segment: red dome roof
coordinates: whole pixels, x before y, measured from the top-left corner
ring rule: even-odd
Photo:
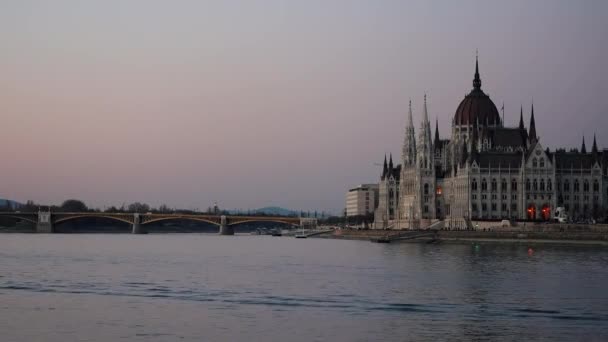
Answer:
[[[501,121],[499,113],[495,105],[489,97],[479,89],[474,89],[471,93],[467,95],[457,108],[454,118],[454,125],[472,125],[477,122],[481,125],[486,125],[486,123],[493,125],[499,125]]]
[[[470,92],[460,104],[457,109],[454,118],[453,125],[472,125],[477,122],[481,125],[499,125],[501,121],[499,113],[496,107],[490,98],[481,89],[481,81],[479,73],[478,63],[476,59],[476,65],[475,76],[473,82],[474,89]]]

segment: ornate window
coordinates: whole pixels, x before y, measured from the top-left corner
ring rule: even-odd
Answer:
[[[594,180],[593,191],[595,192],[599,192],[599,184],[598,180]]]
[[[578,179],[577,178],[574,182],[574,190],[575,192],[579,192],[580,191],[580,187]]]
[[[564,191],[570,191],[570,183],[568,179],[567,178],[564,182]]]
[[[536,158],[533,158],[533,168],[537,168],[538,167],[538,163]]]
[[[501,184],[501,190],[503,191],[507,191],[507,180],[503,178]]]
[[[539,164],[540,162],[540,168],[544,168],[545,167],[545,163],[544,158],[541,158]]]
[[[487,182],[485,178],[483,178],[482,181],[481,186],[481,190],[483,191],[487,191]]]
[[[544,191],[545,189],[545,184],[544,179],[541,179],[540,182],[540,191]]]
[[[494,179],[492,179],[491,186],[491,190],[493,191],[497,191],[497,181],[494,177]]]
[[[589,190],[589,184],[588,180],[584,180],[583,187],[584,192],[588,192]]]
[[[517,181],[516,179],[512,179],[511,185],[511,189],[512,191],[516,191],[517,189]]]
[[[424,186],[424,194],[427,195],[428,195],[429,191],[429,187],[428,183],[425,183]]]
[[[537,179],[534,179],[533,182],[533,190],[536,191],[538,190],[538,186]]]
[[[548,191],[552,191],[552,181],[550,178],[547,183],[547,189]]]
[[[475,191],[476,191],[478,187],[477,180],[475,179],[473,179],[471,185],[472,190]]]

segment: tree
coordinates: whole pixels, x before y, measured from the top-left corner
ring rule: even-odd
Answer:
[[[162,204],[159,208],[158,211],[161,213],[170,213],[174,210],[171,210],[171,208],[169,208],[166,204]]]
[[[66,212],[84,212],[88,211],[88,207],[85,204],[85,203],[79,200],[75,199],[69,199],[65,201],[64,201],[59,209],[60,210]]]
[[[147,204],[138,202],[134,202],[128,206],[128,210],[129,212],[140,213],[145,213],[149,211],[151,209],[150,208]]]

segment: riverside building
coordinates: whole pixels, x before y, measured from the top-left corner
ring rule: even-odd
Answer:
[[[348,191],[346,195],[346,216],[364,216],[373,213],[375,208],[378,206],[378,184],[362,184]]]
[[[452,120],[451,138],[445,140],[439,136],[437,121],[433,138],[428,114],[425,94],[422,115],[422,120],[417,133],[414,127],[410,102],[400,164],[394,167],[391,156],[388,163],[385,159],[379,185],[379,198],[374,217],[374,227],[401,229],[429,227],[440,220],[448,228],[471,228],[471,220],[509,219],[516,220],[550,220],[557,207],[563,207],[572,219],[605,218],[608,201],[608,150],[599,151],[595,135],[591,149],[587,149],[584,138],[580,149],[560,149],[551,151],[543,146],[536,130],[533,104],[528,125],[524,124],[522,108],[518,127],[505,127],[494,103],[482,90],[478,64],[476,60],[473,88],[458,106]]]

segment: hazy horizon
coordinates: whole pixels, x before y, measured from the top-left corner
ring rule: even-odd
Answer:
[[[412,99],[416,129],[420,123],[423,95],[427,93],[430,120],[438,119],[442,138],[450,137],[451,117],[471,86],[477,49],[483,88],[499,109],[505,103],[505,125],[516,126],[522,104],[527,127],[533,100],[538,134],[544,147],[580,148],[583,133],[589,149],[595,132],[600,148],[608,147],[608,105],[603,97],[608,93],[607,1],[411,1],[179,1],[3,1],[0,5],[0,112],[3,118],[0,150],[4,157],[0,198],[58,204],[69,198],[79,198],[95,208],[133,202],[203,210],[216,202],[223,208],[256,208],[275,205],[298,210],[342,211],[346,190],[359,184],[378,182],[384,155],[391,153],[399,164],[408,102]]]

